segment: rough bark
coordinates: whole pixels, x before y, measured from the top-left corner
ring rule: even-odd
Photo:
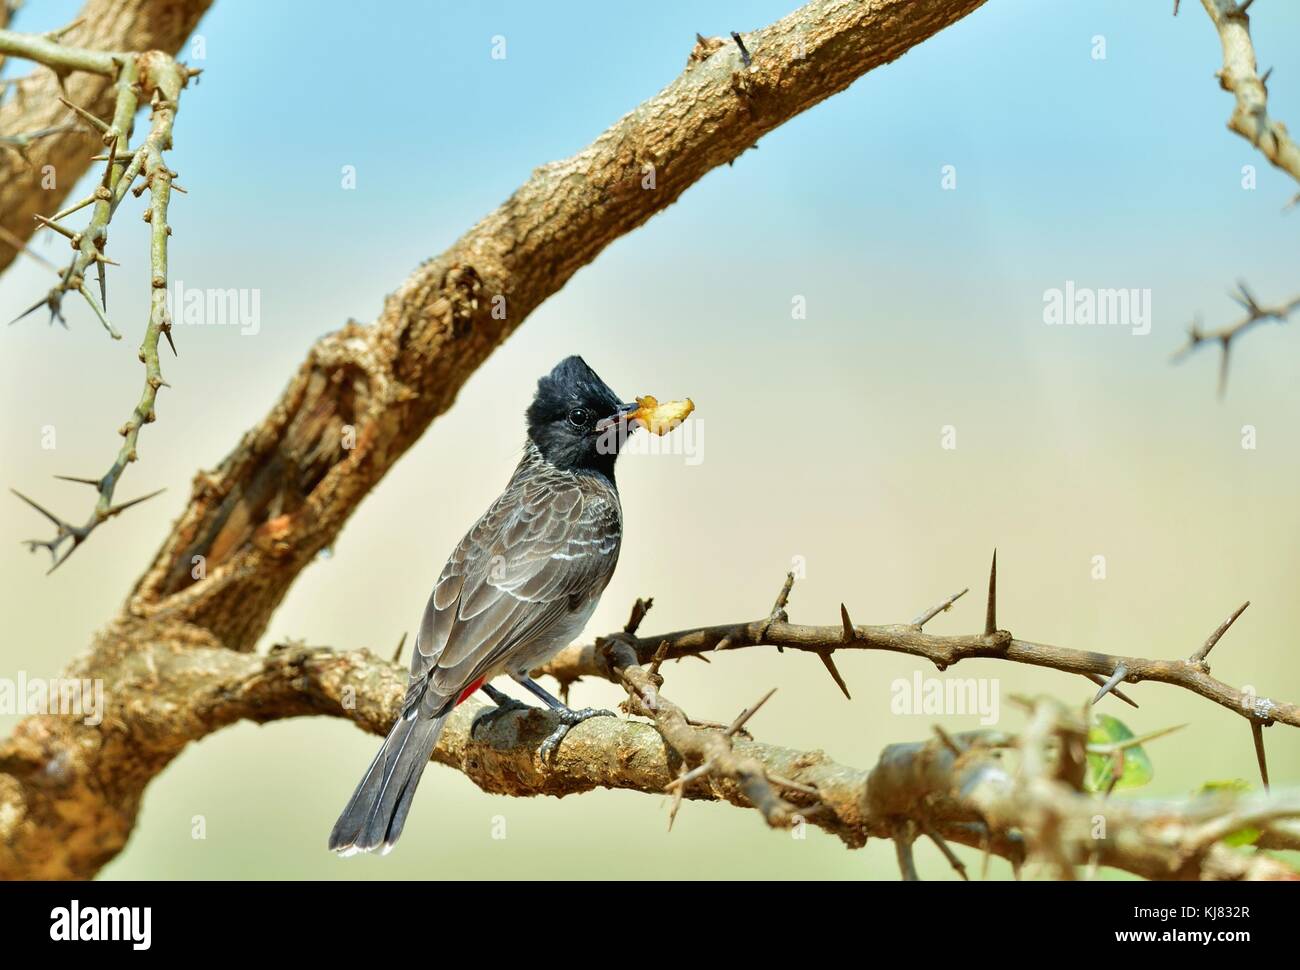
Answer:
[[[197,476],[192,502],[123,610],[66,674],[103,680],[108,710],[96,726],[54,715],[29,716],[0,748],[0,877],[90,877],[126,844],[146,786],[187,744],[240,719],[263,721],[313,714],[341,715],[378,734],[388,730],[405,687],[402,669],[368,655],[286,644],[259,658],[250,649],[299,570],[332,540],[359,502],[436,416],[449,408],[466,377],[533,309],[614,239],[645,221],[711,168],[738,157],[758,137],[980,5],[983,0],[878,0],[874,5],[820,0],[737,44],[701,39],[680,78],[571,159],[547,166],[442,256],[420,268],[390,297],[374,326],[349,325],[317,343],[278,403],[216,471]],[[676,634],[647,667],[634,627],[594,648],[572,652],[556,668],[610,677],[629,689],[628,709],[655,722],[595,719],[576,728],[550,763],[537,758],[537,744],[555,724],[545,711],[506,715],[476,739],[468,727],[481,706],[472,700],[456,711],[435,754],[489,792],[563,795],[603,787],[662,792],[758,808],[770,825],[813,824],[856,846],[873,836],[894,840],[905,875],[914,874],[910,842],[919,835],[933,839],[964,874],[946,842],[979,845],[1019,863],[1029,848],[1066,873],[1089,861],[1156,878],[1293,878],[1292,869],[1264,855],[1235,853],[1218,842],[1244,826],[1259,827],[1269,847],[1300,847],[1293,797],[1225,804],[1104,804],[1078,790],[1078,757],[1047,758],[1045,751],[1080,752],[1081,729],[1051,705],[1040,705],[1024,739],[982,733],[890,747],[870,772],[837,764],[822,752],[796,752],[739,737],[745,714],[724,731],[694,722],[659,694],[658,667],[674,649],[683,656],[709,646],[784,643],[817,653],[843,688],[830,656],[839,645],[903,650],[946,664],[968,656],[993,656],[1111,678],[1103,693],[1124,678],[1166,680],[1230,705],[1239,699],[1196,661],[1164,662],[1090,655],[1013,640],[996,626],[992,588],[984,637],[934,638],[920,632],[939,607],[905,627],[854,627],[845,612],[842,631],[792,626],[783,613],[789,582],[766,621]],[[1103,810],[1118,831],[1099,843],[1087,826]],[[1008,774],[1000,756],[1014,743],[1026,770]],[[1294,715],[1289,707],[1256,712],[1251,726]],[[643,188],[649,165],[656,187]]]
[[[58,210],[71,189],[91,165],[91,157],[104,149],[98,134],[84,127],[36,140],[24,152],[0,151],[0,231],[0,263],[0,272],[14,260],[17,251],[3,239],[27,240],[36,227],[35,214],[49,215]],[[81,23],[63,36],[63,42],[90,49],[109,51],[143,51],[158,49],[175,55],[213,0],[89,0],[78,15]],[[0,109],[0,133],[15,135],[61,125],[70,120],[72,113],[57,100],[61,94],[100,117],[111,117],[114,91],[112,78],[79,72],[69,73],[61,82],[53,71],[39,66]],[[53,166],[56,188],[46,190],[41,182],[46,166]]]
[[[980,6],[984,0],[880,0],[870,4],[817,0],[767,28],[743,36],[753,63],[747,70],[735,43],[721,45],[571,158],[542,166],[509,199],[437,258],[418,268],[388,299],[373,326],[351,323],[317,344],[266,419],[213,472],[198,475],[189,507],[131,597],[130,611],[139,616],[168,617],[207,628],[231,649],[250,650],[299,571],[333,540],[359,502],[435,418],[450,407],[464,381],[531,312],[609,244],[669,205],[709,170],[734,160],[766,133]],[[355,447],[345,449],[344,429],[355,429]],[[654,169],[654,188],[644,188],[649,165]]]
[[[715,39],[698,45],[681,76],[570,159],[540,167],[509,199],[440,256],[419,267],[388,299],[373,326],[351,322],[315,345],[275,406],[214,471],[197,474],[191,501],[122,611],[67,674],[104,679],[110,714],[95,728],[66,717],[29,716],[0,748],[0,875],[11,877],[90,877],[122,848],[130,834],[145,786],[186,743],[232,721],[337,711],[337,703],[318,686],[332,677],[354,680],[355,706],[347,712],[373,730],[385,728],[402,687],[398,670],[347,654],[319,660],[278,652],[269,659],[248,655],[299,570],[334,539],[352,511],[434,418],[450,407],[466,378],[532,311],[612,241],[643,223],[711,169],[734,160],[766,133],[982,5],[983,0],[815,0],[786,18],[743,38],[753,63],[747,67],[737,45]],[[662,739],[651,726],[626,723],[585,725],[579,730],[609,743],[594,747],[567,740],[554,795],[608,784],[658,791],[668,779]],[[546,790],[527,746],[490,757],[482,746],[464,747],[464,726],[475,707],[466,703],[436,753],[490,789],[529,793]],[[649,166],[654,166],[654,188],[642,188]],[[84,90],[74,99],[90,105],[95,93]],[[787,751],[777,760],[810,757]]]
[[[0,875],[9,878],[75,878],[91,876],[119,850],[131,831],[145,786],[189,743],[242,718],[261,723],[296,716],[343,716],[371,733],[386,734],[400,707],[406,681],[403,667],[370,654],[285,643],[264,656],[233,652],[191,627],[189,639],[178,639],[175,626],[125,617],[99,636],[92,650],[71,667],[68,675],[104,677],[110,710],[95,729],[53,716],[27,718],[0,752]],[[935,839],[988,850],[1019,865],[1027,856],[1026,833],[1052,832],[1052,855],[1064,865],[1105,864],[1153,879],[1295,879],[1295,871],[1267,855],[1230,850],[1216,839],[1250,825],[1264,829],[1273,848],[1300,848],[1296,800],[1130,802],[1098,799],[1044,770],[1009,772],[1002,756],[1006,737],[977,732],[889,747],[870,771],[839,764],[822,751],[802,752],[737,737],[730,742],[736,758],[817,793],[787,792],[793,813],[782,823],[815,825],[856,848],[870,837],[911,841],[904,829]],[[434,758],[462,772],[485,791],[516,796],[564,796],[604,787],[660,794],[682,775],[685,766],[659,726],[639,721],[598,717],[575,727],[550,762],[540,761],[536,748],[557,724],[551,712],[511,712],[471,738],[469,725],[485,705],[471,699],[453,713]],[[683,797],[755,808],[744,776],[708,772],[684,786]],[[1023,737],[1023,745],[1070,729],[1058,710],[1047,704]],[[1093,834],[1099,814],[1107,817],[1108,837],[1098,840]],[[652,673],[637,666],[632,682],[643,686]],[[635,656],[629,649],[619,662],[630,669]],[[1043,851],[1043,835],[1036,834],[1033,849]]]

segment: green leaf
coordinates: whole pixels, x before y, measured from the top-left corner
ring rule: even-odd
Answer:
[[[1226,795],[1235,796],[1249,792],[1252,788],[1249,783],[1241,779],[1232,779],[1206,782],[1201,787],[1197,794],[1208,796],[1213,795]],[[1235,847],[1240,846],[1253,845],[1261,836],[1261,831],[1249,826],[1229,835],[1222,840],[1226,845]]]
[[[1087,757],[1088,770],[1085,780],[1085,787],[1092,792],[1110,790],[1117,758],[1122,758],[1122,767],[1117,783],[1113,786],[1118,789],[1139,787],[1150,782],[1154,775],[1154,769],[1149,757],[1139,744],[1122,748],[1120,755],[1088,752]],[[1089,728],[1088,742],[1089,746],[1121,745],[1135,737],[1132,731],[1120,720],[1108,714],[1094,713],[1094,724]]]

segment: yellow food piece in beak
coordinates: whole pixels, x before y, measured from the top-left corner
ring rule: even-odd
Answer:
[[[636,397],[638,408],[629,415],[629,420],[638,421],[654,434],[662,436],[682,423],[693,411],[695,407],[691,399],[660,403],[654,396]]]

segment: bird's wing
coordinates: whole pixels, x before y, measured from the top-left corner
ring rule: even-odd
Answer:
[[[412,661],[410,703],[423,694],[421,706],[431,715],[514,648],[546,633],[564,614],[581,608],[604,589],[614,570],[620,545],[621,515],[613,489],[542,467],[517,477],[462,540],[444,568],[426,607]]]

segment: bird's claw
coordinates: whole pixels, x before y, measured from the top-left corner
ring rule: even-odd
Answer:
[[[560,722],[552,732],[542,743],[539,749],[539,753],[543,761],[549,760],[572,727],[594,717],[616,717],[616,713],[603,709],[585,708],[578,710],[563,710],[555,712]]]
[[[488,726],[505,714],[516,710],[529,711],[534,709],[529,705],[508,697],[505,701],[492,708],[488,708],[476,715],[471,725],[470,738],[477,738],[477,733],[481,726]]]

